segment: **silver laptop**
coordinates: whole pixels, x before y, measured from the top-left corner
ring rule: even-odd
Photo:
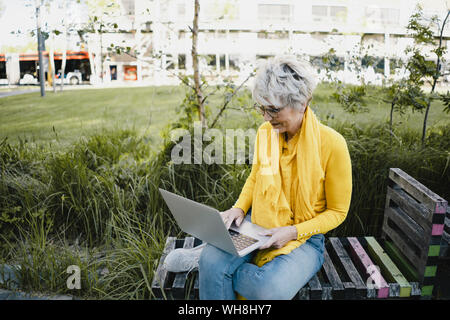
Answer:
[[[270,237],[258,234],[266,229],[252,223],[245,218],[239,227],[233,223],[228,231],[218,210],[191,200],[162,189],[159,189],[166,203],[178,224],[183,231],[194,236],[231,254],[239,256],[243,256],[257,249],[265,243]]]

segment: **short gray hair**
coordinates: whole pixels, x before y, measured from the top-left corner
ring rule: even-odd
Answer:
[[[313,92],[317,84],[317,77],[309,62],[304,60],[300,60],[293,56],[277,56],[267,60],[259,69],[257,73],[252,92],[253,99],[258,103],[265,106],[269,106],[281,107],[288,106],[297,110],[301,110],[303,106],[311,100]]]

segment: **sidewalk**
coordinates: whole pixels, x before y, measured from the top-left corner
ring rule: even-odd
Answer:
[[[19,95],[29,93],[39,92],[41,90],[37,89],[33,89],[35,90],[21,90],[5,92],[0,91],[0,98],[11,96]]]

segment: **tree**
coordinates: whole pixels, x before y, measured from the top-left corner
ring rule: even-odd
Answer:
[[[192,52],[191,50],[193,65],[193,69],[194,85],[195,93],[197,101],[197,106],[199,115],[199,119],[204,127],[206,126],[205,111],[204,104],[203,106],[204,99],[200,84],[200,77],[199,70],[197,49],[198,37],[198,20],[200,8],[199,0],[195,0],[194,9],[194,13],[193,26],[191,30],[192,32]]]
[[[103,67],[105,58],[104,53],[103,34],[117,29],[118,26],[114,19],[117,15],[120,7],[117,0],[87,0],[89,15],[88,22],[82,29],[78,31],[80,38],[84,40],[83,35],[87,33],[90,34],[94,34],[98,35],[100,43],[100,48],[99,53],[100,59],[100,77],[103,83],[104,73]],[[87,44],[89,53],[91,50],[92,42]],[[99,76],[96,72],[97,77]],[[88,54],[91,56],[91,53]],[[97,71],[96,67],[95,71]]]
[[[45,47],[45,41],[42,36],[41,29],[41,9],[42,1],[40,0],[36,0],[36,15],[37,29],[36,27],[37,33],[38,50],[39,62],[39,75],[40,89],[41,97],[45,97],[45,73],[43,59],[43,55],[42,53]]]
[[[424,17],[422,7],[418,5],[415,12],[410,19],[407,28],[414,40],[414,45],[406,50],[410,57],[406,67],[410,74],[409,79],[410,82],[422,86],[426,84],[430,85],[430,90],[427,95],[421,90],[417,91],[411,98],[411,104],[414,108],[422,110],[425,109],[425,113],[423,122],[421,143],[425,144],[428,117],[430,108],[433,100],[438,99],[439,95],[435,94],[435,90],[438,80],[442,75],[442,59],[447,50],[443,45],[443,32],[449,18],[450,10],[447,11],[441,25],[438,16],[433,16],[429,22]],[[432,47],[431,53],[435,54],[434,61],[423,49],[424,45]],[[435,25],[438,33],[437,36],[433,30]]]
[[[448,10],[441,24],[437,16],[432,17],[428,22],[424,17],[420,4],[409,20],[407,28],[409,34],[414,40],[414,45],[406,48],[405,53],[408,58],[399,64],[400,69],[406,71],[405,76],[395,79],[385,79],[382,89],[383,97],[375,97],[390,105],[389,126],[391,135],[393,135],[393,120],[394,112],[404,112],[407,107],[421,112],[425,111],[423,123],[421,141],[424,146],[426,136],[427,122],[430,108],[433,101],[440,98],[446,107],[444,111],[448,112],[449,93],[440,95],[435,93],[436,84],[442,75],[442,60],[447,48],[443,46],[443,32],[450,15],[450,10]],[[365,111],[366,99],[368,98],[367,87],[364,82],[358,86],[344,84],[340,80],[329,77],[335,87],[335,92],[333,96],[345,110],[352,113]],[[329,64],[333,55],[333,49],[322,58],[324,62]],[[431,47],[431,52],[434,56],[434,60],[423,48]],[[425,94],[424,89],[427,83],[431,90]],[[432,30],[437,29],[437,35]],[[326,68],[328,75],[330,70]]]

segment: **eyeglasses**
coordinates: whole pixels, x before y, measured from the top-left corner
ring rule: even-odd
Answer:
[[[271,118],[275,118],[278,117],[279,113],[283,108],[273,108],[267,107],[267,108],[258,104],[259,103],[255,103],[254,106],[257,111],[263,116],[267,113]]]

